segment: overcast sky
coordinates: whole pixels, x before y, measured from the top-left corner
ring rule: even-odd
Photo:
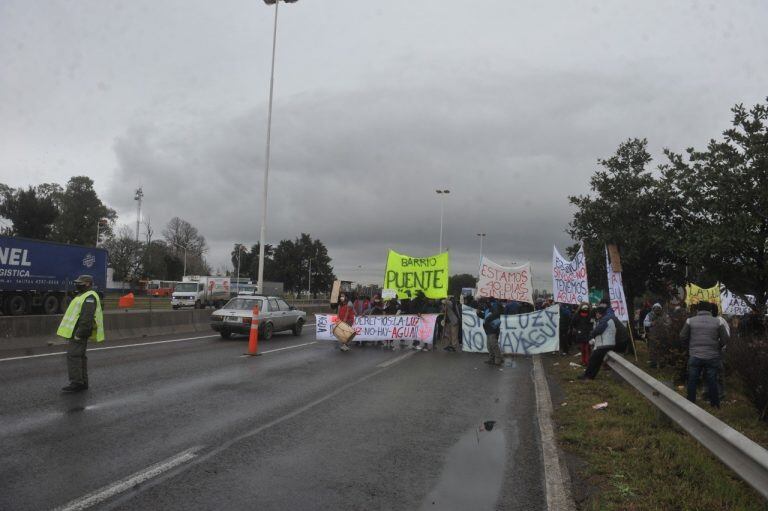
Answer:
[[[690,146],[702,147],[729,126],[731,105],[763,102],[768,94],[768,4],[762,0],[726,2],[659,1],[367,0],[303,0],[280,6],[267,240],[271,243],[307,232],[326,243],[338,277],[380,283],[388,248],[420,257],[438,252],[440,204],[435,188],[451,189],[445,203],[444,245],[451,251],[451,272],[476,272],[479,253],[478,232],[486,232],[485,254],[502,264],[532,260],[536,287],[549,287],[552,244],[564,249],[571,241],[564,231],[572,214],[567,195],[585,193],[598,158],[610,156],[623,139],[646,136],[658,164],[664,146],[680,151]],[[211,245],[209,260],[214,268],[228,264],[232,242],[255,243],[259,235],[273,10],[260,0],[1,0],[0,5],[0,181],[16,187],[91,175],[102,198],[120,213],[119,223],[135,223],[134,188],[144,187],[144,212],[158,232],[173,215],[195,224]]]

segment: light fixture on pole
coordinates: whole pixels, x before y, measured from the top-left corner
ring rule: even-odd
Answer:
[[[440,221],[440,225],[439,252],[437,253],[442,253],[443,239],[443,228],[444,206],[444,200],[443,200],[446,195],[450,193],[450,190],[446,189],[442,190],[439,189],[435,191],[440,197],[441,210]]]
[[[265,158],[265,165],[262,202],[262,218],[259,241],[259,265],[257,283],[257,289],[260,294],[263,290],[263,282],[265,254],[267,212],[268,180],[270,167],[271,149],[271,132],[274,89],[274,76],[278,19],[278,9],[280,0],[264,0],[265,4],[275,6],[274,15],[272,51],[269,92],[267,128]],[[282,0],[288,3],[294,3],[298,0]]]
[[[183,249],[184,253],[183,260],[183,274],[182,281],[185,276],[186,276],[187,258],[187,246],[185,245],[181,245],[175,242],[171,241],[170,242],[170,243],[179,248]]]
[[[137,202],[137,209],[136,232],[136,243],[138,244],[139,240],[139,236],[141,216],[142,200],[144,196],[142,186],[135,190],[135,196],[134,198]]]
[[[96,241],[95,246],[98,248],[100,245],[101,241],[100,237],[101,235],[101,231],[102,227],[106,227],[109,223],[108,219],[104,218],[98,219],[97,226]]]

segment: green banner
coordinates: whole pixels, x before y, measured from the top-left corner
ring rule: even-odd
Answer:
[[[425,258],[415,258],[389,250],[383,288],[396,290],[399,299],[415,298],[417,291],[422,290],[426,297],[432,299],[446,298],[448,293],[449,259],[448,252]]]

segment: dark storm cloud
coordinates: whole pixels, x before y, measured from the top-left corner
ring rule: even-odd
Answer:
[[[479,251],[477,232],[486,232],[486,253],[502,262],[534,260],[541,275],[547,268],[553,242],[563,247],[571,241],[563,232],[571,215],[566,195],[584,192],[596,158],[606,156],[626,137],[643,134],[682,99],[648,93],[653,84],[630,79],[569,73],[523,73],[519,76],[490,75],[480,84],[465,76],[435,76],[435,84],[406,90],[372,87],[347,93],[308,93],[280,99],[275,107],[272,171],[270,175],[268,241],[273,242],[307,232],[325,241],[341,273],[346,269],[376,279],[388,248],[418,255],[432,254],[438,249],[440,204],[435,188],[451,189],[446,201],[444,245],[452,251],[453,271],[474,271]],[[210,241],[221,263],[221,255],[234,241],[255,242],[259,233],[264,149],[264,111],[252,111],[233,119],[201,118],[186,126],[143,125],[132,128],[114,143],[119,165],[117,182],[143,183],[147,213],[158,223],[177,215],[195,224]],[[132,198],[121,183],[112,190],[109,198],[120,207],[131,208]],[[620,119],[634,119],[619,130]]]

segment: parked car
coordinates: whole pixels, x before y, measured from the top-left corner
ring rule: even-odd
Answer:
[[[245,295],[241,294],[228,302],[220,309],[212,313],[210,323],[213,330],[220,333],[222,338],[229,339],[232,334],[238,334],[249,335],[253,316],[253,308],[258,305],[259,336],[260,340],[269,340],[275,332],[291,331],[294,336],[299,336],[306,321],[306,312],[298,310],[294,307],[289,305],[281,298],[271,296]]]

